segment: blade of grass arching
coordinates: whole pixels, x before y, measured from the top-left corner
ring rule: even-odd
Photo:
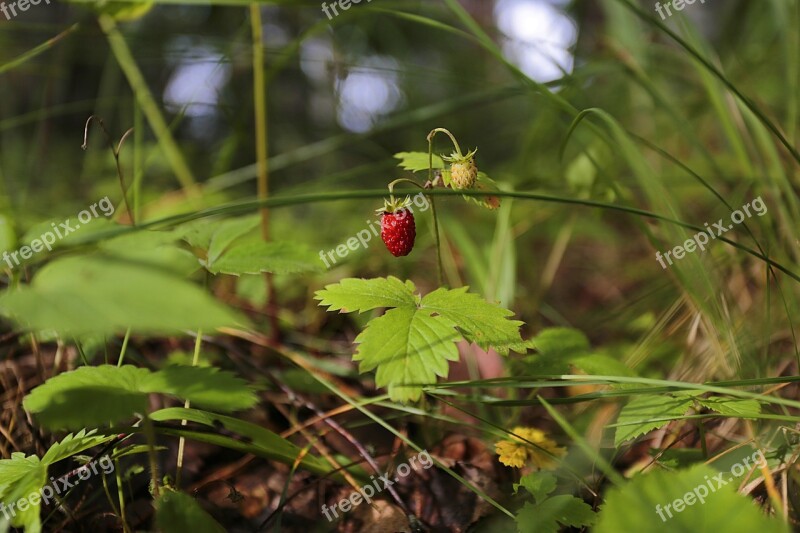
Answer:
[[[192,196],[197,196],[196,181],[179,148],[142,75],[124,38],[120,32],[113,18],[107,15],[101,15],[98,20],[102,29],[106,35],[113,53],[122,69],[141,108],[160,144],[163,149],[176,177],[186,193]]]
[[[634,143],[630,136],[614,117],[600,109],[592,108],[580,112],[573,122],[562,144],[562,154],[572,134],[583,119],[592,116],[597,116],[608,129],[615,144],[609,144],[610,148],[615,149],[622,155],[646,195],[648,201],[657,211],[669,213],[673,218],[678,218],[677,209],[671,199],[668,188],[660,180],[654,179],[654,172]],[[720,332],[730,332],[735,331],[730,315],[726,313],[718,296],[722,292],[717,280],[713,279],[703,264],[700,255],[692,254],[678,264],[673,265],[673,273],[680,279],[683,289],[698,309],[702,309],[711,319]],[[683,228],[673,227],[665,228],[670,242],[681,243],[687,241],[688,235]],[[731,347],[730,352],[738,363],[740,353],[734,337],[730,337]],[[721,364],[725,365],[724,352],[721,348],[716,350]],[[650,235],[649,229],[642,229]]]
[[[644,11],[629,0],[616,0],[624,5],[647,23],[656,27],[671,38],[716,77],[740,100],[748,107],[789,152],[796,161],[800,163],[800,153],[787,139],[780,130],[758,107],[751,99],[746,96],[718,69],[700,53],[667,26],[649,13]]]
[[[1,65],[0,66],[0,75],[17,67],[23,64],[37,56],[47,51],[60,41],[75,31],[81,26],[78,22],[57,35],[21,55]]]
[[[82,238],[76,237],[70,249],[95,243],[114,237],[148,229],[162,229],[204,218],[216,216],[230,216],[243,214],[258,210],[263,206],[274,208],[324,202],[384,198],[386,194],[386,189],[371,189],[272,197],[265,201],[249,200],[226,204],[188,213],[184,213],[146,222],[135,227],[117,227],[95,232]],[[438,196],[468,196],[475,197],[496,196],[502,198],[513,198],[604,209],[652,219],[700,232],[705,232],[705,228],[635,207],[575,198],[554,196],[522,191],[492,191],[436,189],[427,191],[425,195]],[[776,268],[796,281],[800,282],[800,276],[782,264],[754,250],[723,236],[719,236],[715,239],[751,255]],[[417,194],[417,189],[398,190],[394,192],[398,196]],[[36,264],[38,260],[33,260],[30,264]]]
[[[357,401],[345,393],[313,369],[309,362],[301,355],[284,348],[276,348],[277,352],[302,369],[307,371],[311,376],[337,396],[388,431],[420,454],[425,450],[402,433],[398,431],[373,412],[360,405]],[[507,509],[488,495],[480,488],[474,485],[437,459],[432,456],[433,461],[436,465],[495,508],[512,518],[515,516]]]
[[[687,139],[687,143],[696,148],[712,170],[720,177],[723,173],[716,160],[710,153],[706,143],[702,141],[696,129],[679,109],[674,101],[666,94],[661,89],[652,79],[648,73],[642,67],[626,54],[624,50],[620,50],[618,54],[635,82],[639,84],[651,97],[654,101],[656,108],[663,111],[662,115],[669,118],[680,132],[683,138]],[[631,133],[632,138],[637,136]]]
[[[718,382],[709,384],[626,376],[574,375],[556,375],[552,376],[535,376],[534,379],[543,378],[556,378],[564,383],[559,385],[557,381],[525,381],[530,377],[526,376],[475,381],[472,386],[478,386],[488,388],[504,386],[520,389],[565,386],[576,382],[587,385],[635,384],[666,388],[662,392],[680,390],[710,392],[740,398],[757,400],[761,402],[795,408],[800,408],[800,401],[793,400],[730,388],[734,386],[752,386],[770,382],[770,378],[763,378],[751,380],[742,380],[738,382]],[[467,386],[466,382],[451,382],[436,385],[441,389]],[[532,400],[514,400],[516,405],[538,405],[538,401]],[[792,375],[789,382],[793,382],[798,378]],[[504,401],[498,401],[499,405],[508,404]],[[426,390],[436,390],[432,387],[426,386]],[[740,385],[730,385],[730,383],[740,383]]]

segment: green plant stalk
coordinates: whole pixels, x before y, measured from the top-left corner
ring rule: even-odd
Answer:
[[[257,179],[258,198],[262,201],[269,199],[268,121],[268,115],[266,95],[267,90],[265,78],[263,42],[263,25],[259,3],[252,3],[249,10],[251,25],[253,61],[253,85],[254,109],[256,128],[255,134],[257,167],[258,174]],[[278,340],[280,327],[277,317],[277,305],[272,273],[264,273],[267,292],[266,313],[271,326],[273,339]],[[266,242],[270,240],[269,210],[265,207],[260,210],[262,239]]]
[[[142,420],[142,424],[148,447],[148,455],[150,466],[153,498],[158,500],[159,494],[158,464],[155,449],[156,443],[156,438],[153,423],[148,414],[145,413]]]
[[[182,473],[185,444],[185,437],[181,436],[179,439],[179,443],[177,456],[176,477],[175,484],[176,488],[180,488],[181,477]],[[199,355],[202,342],[202,330],[198,330],[194,350],[192,362],[192,367],[196,367],[199,363]],[[190,401],[186,399],[184,406],[186,409],[190,408]],[[187,422],[185,419],[181,421],[181,426],[187,426]]]
[[[120,367],[122,366],[126,352],[130,336],[131,330],[132,329],[128,328],[124,337],[123,342],[118,360],[117,366]]]
[[[120,509],[120,516],[122,523],[124,533],[131,533],[125,517],[125,504],[124,491],[122,479],[120,472],[118,459],[115,459],[115,478],[117,485],[117,493]]]
[[[45,52],[51,48],[61,40],[78,29],[80,24],[76,23],[57,35],[14,59],[0,66],[0,74],[7,72]]]
[[[134,93],[135,97],[155,134],[179,182],[186,192],[192,196],[197,196],[198,192],[195,179],[182,154],[142,75],[124,38],[119,31],[113,18],[104,14],[99,17],[98,21],[109,42],[111,48]]]
[[[386,189],[371,189],[340,192],[329,192],[269,198],[263,201],[249,200],[208,208],[191,213],[170,216],[133,227],[114,228],[75,239],[75,247],[98,242],[114,237],[146,229],[165,228],[212,216],[244,214],[268,205],[270,208],[334,201],[383,198],[386,193]],[[495,191],[432,189],[425,193],[430,196],[465,196],[478,197],[491,196],[513,198],[604,209],[639,216],[672,224],[704,233],[706,228],[636,207],[569,197],[560,197],[525,191]],[[761,253],[723,236],[717,236],[716,239],[753,256],[785,273],[795,281],[800,282],[800,275]]]
[[[437,277],[438,285],[442,287],[443,281],[443,267],[441,249],[441,243],[439,229],[437,211],[436,213],[435,199],[429,195],[427,197],[430,204],[434,223],[434,230],[437,253],[438,276]],[[435,130],[428,135],[429,151],[429,183],[433,184],[434,179],[433,174],[433,166],[432,162],[433,150],[433,138]],[[453,141],[457,147],[457,143],[453,137]]]

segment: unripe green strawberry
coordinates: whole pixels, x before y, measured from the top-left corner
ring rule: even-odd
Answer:
[[[463,157],[460,153],[453,153],[451,156],[442,158],[451,163],[450,172],[450,185],[455,189],[468,189],[473,188],[477,180],[478,174],[478,169],[474,159],[474,155],[477,150],[473,150]]]

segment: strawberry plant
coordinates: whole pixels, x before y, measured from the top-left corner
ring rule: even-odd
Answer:
[[[794,318],[800,309],[798,166],[800,129],[800,0],[683,2],[513,0],[392,2],[255,0],[66,0],[62,2],[0,1],[0,351],[0,533],[73,531],[398,532],[785,532],[800,528],[800,351]]]

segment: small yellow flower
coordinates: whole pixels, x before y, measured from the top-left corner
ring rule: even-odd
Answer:
[[[530,460],[537,469],[554,469],[557,464],[555,457],[565,456],[566,450],[547,437],[543,431],[535,428],[516,427],[511,431],[522,439],[514,436],[496,443],[495,450],[499,457],[500,462],[507,466],[521,468]]]

